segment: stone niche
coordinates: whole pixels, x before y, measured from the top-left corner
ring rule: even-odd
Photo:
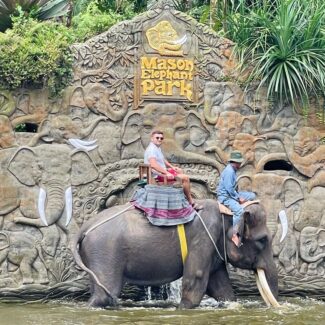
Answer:
[[[106,32],[83,43],[74,45],[74,80],[61,99],[49,100],[47,91],[20,89],[14,92],[0,91],[0,267],[0,296],[26,299],[80,296],[88,290],[87,276],[75,266],[71,251],[73,237],[83,223],[104,208],[128,201],[136,188],[139,165],[153,129],[158,127],[165,132],[164,148],[169,160],[180,165],[191,178],[193,194],[196,198],[213,198],[220,173],[226,164],[231,150],[239,149],[245,157],[244,167],[240,171],[238,187],[256,192],[268,211],[268,224],[273,236],[274,251],[279,273],[281,294],[289,295],[294,292],[312,296],[325,295],[325,176],[324,163],[325,157],[324,130],[314,117],[313,123],[306,124],[305,119],[290,107],[271,107],[263,89],[257,92],[255,86],[243,88],[236,81],[235,62],[230,58],[233,44],[183,13],[176,11],[168,1],[162,1],[150,10],[132,20],[119,23]],[[281,242],[278,215],[283,209],[288,217],[288,236]],[[244,273],[239,270],[231,270],[238,291],[252,291],[256,285],[238,286]],[[12,130],[22,122],[37,129],[36,133],[16,133]]]

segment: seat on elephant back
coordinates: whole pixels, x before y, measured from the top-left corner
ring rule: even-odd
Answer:
[[[144,212],[145,215],[151,224],[158,226],[171,226],[183,224],[192,221],[196,214],[196,212],[185,196],[184,192],[182,187],[177,187],[165,185],[166,186],[161,186],[154,184],[148,184],[143,187],[138,189],[134,194],[130,202],[137,208]]]
[[[162,177],[158,178],[163,180],[159,181],[153,177],[152,173],[152,169],[150,165],[148,164],[140,164],[139,167],[139,178],[138,185],[143,187],[144,186],[148,184],[154,185],[165,186],[182,186],[181,180],[180,180],[176,175],[174,180],[168,180],[166,175],[159,175]]]
[[[219,208],[220,212],[221,213],[225,215],[232,216],[233,214],[233,213],[229,208],[218,201]],[[248,201],[240,205],[244,208],[252,204],[256,204],[260,202],[259,200],[255,200],[251,201]]]

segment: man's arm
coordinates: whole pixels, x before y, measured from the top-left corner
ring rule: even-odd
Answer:
[[[224,181],[224,187],[228,194],[231,198],[240,202],[240,198],[238,193],[235,188],[236,186],[236,177],[235,173],[229,170],[225,173],[223,177]]]
[[[172,176],[172,177],[174,176],[167,171],[167,170],[162,167],[157,163],[156,158],[152,157],[150,158],[149,159],[149,163],[151,167],[152,168],[157,172],[163,175]]]

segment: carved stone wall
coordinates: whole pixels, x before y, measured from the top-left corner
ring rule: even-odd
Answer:
[[[230,58],[232,43],[220,37],[185,14],[175,11],[168,1],[161,1],[154,8],[130,21],[123,22],[82,44],[76,44],[73,48],[75,61],[74,80],[61,99],[49,101],[47,91],[21,89],[14,92],[0,91],[0,296],[47,297],[71,296],[85,291],[87,287],[85,275],[75,268],[71,252],[72,238],[82,224],[102,209],[128,201],[136,187],[138,168],[153,129],[158,128],[165,132],[164,150],[169,160],[180,165],[191,178],[193,195],[198,198],[213,198],[219,175],[226,164],[231,150],[236,149],[243,153],[245,161],[240,171],[239,184],[241,189],[255,191],[268,210],[268,223],[274,239],[274,251],[280,276],[280,291],[284,294],[295,292],[311,295],[324,295],[325,251],[325,146],[322,141],[325,136],[325,130],[312,119],[308,123],[290,107],[271,107],[263,90],[257,92],[256,87],[244,88],[230,80],[235,80],[235,64]],[[288,216],[288,236],[281,242],[278,219],[281,209]],[[36,133],[16,133],[12,130],[22,122],[39,127]],[[242,272],[234,270],[235,278]]]

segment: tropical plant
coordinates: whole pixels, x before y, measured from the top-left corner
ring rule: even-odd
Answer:
[[[8,30],[4,33],[0,33],[0,88],[11,89],[30,86],[37,87],[48,87],[50,91],[51,95],[55,96],[70,83],[72,72],[72,55],[69,46],[74,40],[73,36],[69,33],[68,28],[61,24],[49,21],[47,22],[39,22],[29,17],[26,17],[21,9],[18,9],[20,14],[13,18],[13,28]]]
[[[247,66],[251,68],[248,81],[258,80],[261,86],[267,86],[268,96],[276,99],[281,102],[290,102],[295,106],[299,105],[308,106],[310,96],[324,96],[325,92],[325,3],[320,0],[275,0],[271,1],[261,0],[250,1],[250,5],[244,0],[240,0],[237,6],[232,8],[232,12],[227,15],[229,30],[224,34],[237,43],[235,51],[241,62],[241,67],[247,70]]]
[[[24,12],[30,13],[34,17],[43,20],[64,16],[68,14],[71,9],[69,0],[0,0],[0,31],[4,31],[12,25],[11,15],[15,14],[18,5]]]
[[[107,11],[102,11],[97,2],[90,2],[85,10],[81,11],[78,15],[75,15],[72,19],[72,31],[76,39],[76,41],[81,42],[93,36],[101,33],[105,31],[118,22],[127,19],[127,15],[120,14],[108,9]]]

